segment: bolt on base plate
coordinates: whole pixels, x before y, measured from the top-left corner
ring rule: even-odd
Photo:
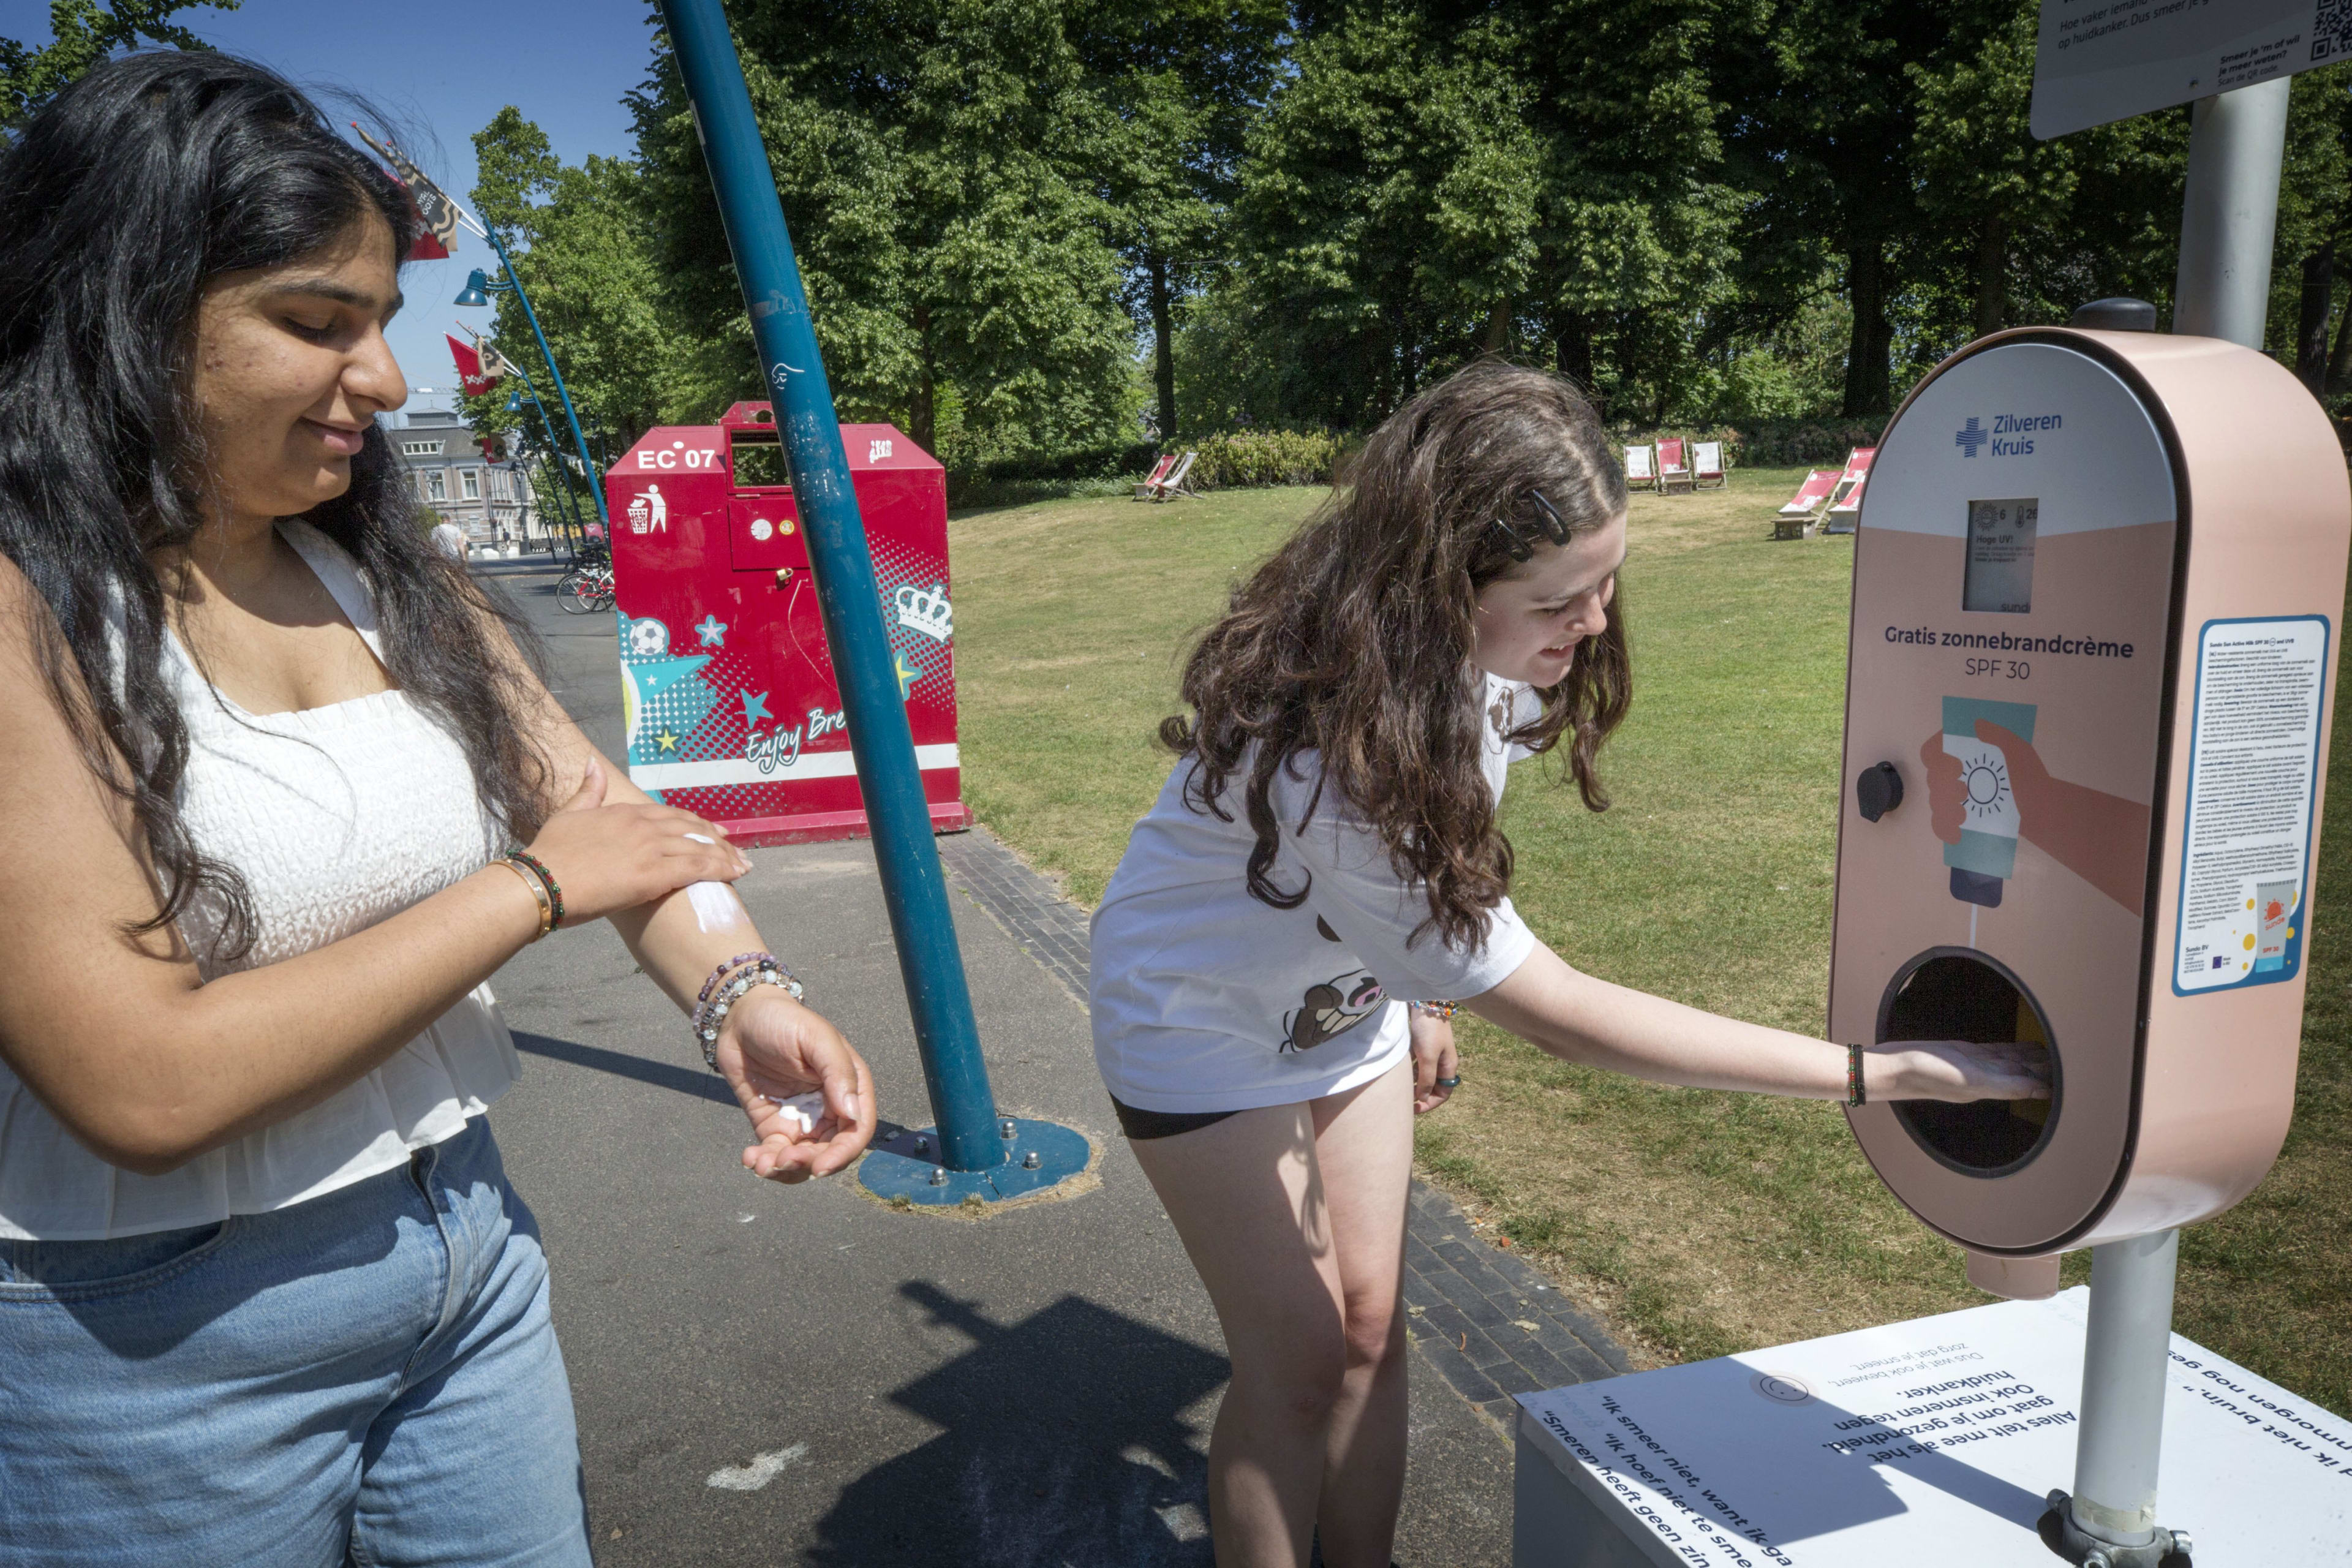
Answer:
[[[872,1144],[858,1165],[857,1181],[869,1192],[885,1200],[900,1199],[919,1206],[953,1207],[975,1199],[986,1205],[1046,1191],[1087,1171],[1093,1152],[1087,1137],[1073,1129],[1051,1121],[1024,1118],[1000,1118],[998,1122],[1000,1162],[982,1171],[957,1172],[940,1164],[941,1143],[935,1128],[903,1129]]]
[[[2074,1519],[2070,1494],[2062,1489],[2050,1491],[2045,1500],[2048,1508],[2038,1521],[2037,1530],[2044,1544],[2056,1555],[2083,1568],[2191,1568],[2192,1542],[2188,1531],[2156,1528],[2151,1542],[2137,1545],[2120,1545],[2107,1542],[2084,1531]]]

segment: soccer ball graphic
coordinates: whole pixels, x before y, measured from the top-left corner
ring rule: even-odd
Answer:
[[[667,652],[670,637],[665,625],[657,619],[644,618],[630,621],[627,631],[628,645],[633,655],[643,658],[658,657]]]

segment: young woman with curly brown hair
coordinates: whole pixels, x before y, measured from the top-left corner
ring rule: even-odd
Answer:
[[[1847,1048],[1697,1011],[1577,973],[1529,932],[1507,898],[1513,857],[1496,818],[1508,762],[1560,750],[1589,808],[1606,808],[1596,756],[1632,700],[1621,573],[1626,552],[1625,484],[1591,407],[1568,383],[1538,372],[1484,363],[1417,396],[1373,434],[1343,489],[1241,587],[1189,659],[1181,691],[1193,715],[1161,726],[1179,763],[1133,837],[1094,921],[1092,1005],[1097,1056],[1120,1121],[1216,1305],[1234,1370],[1210,1447],[1211,1521],[1222,1568],[1297,1568],[1319,1542],[1329,1568],[1387,1564],[1403,1479],[1406,1410],[1400,1282],[1413,1115],[1436,1109],[1459,1081],[1449,1016],[1457,1004],[1559,1057],[1673,1084],[1833,1100],[1848,1094]],[[2010,1047],[1917,1042],[1870,1051],[1860,1066],[1870,1096],[1968,1100],[2047,1093]]]

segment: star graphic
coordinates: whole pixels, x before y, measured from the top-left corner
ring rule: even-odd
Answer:
[[[902,654],[895,657],[896,671],[900,684],[902,703],[908,700],[912,685],[921,678],[921,671],[908,665]]]
[[[740,694],[747,729],[761,718],[773,719],[766,705],[767,692],[763,691],[756,694],[746,692]]]
[[[714,615],[706,615],[705,619],[694,627],[699,637],[699,646],[706,647],[724,646],[723,638],[728,628],[726,624],[719,621]]]
[[[656,737],[660,751],[666,752],[675,751],[678,737],[673,732],[666,731]]]

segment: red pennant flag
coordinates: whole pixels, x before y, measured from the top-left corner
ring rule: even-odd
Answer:
[[[464,390],[468,395],[479,395],[490,391],[493,380],[484,374],[480,356],[473,347],[463,342],[453,335],[445,334]]]
[[[423,226],[408,259],[438,259],[454,253],[459,224],[457,205],[395,144],[373,138],[353,121],[352,128],[366,144],[393,165],[394,176],[404,186]]]

